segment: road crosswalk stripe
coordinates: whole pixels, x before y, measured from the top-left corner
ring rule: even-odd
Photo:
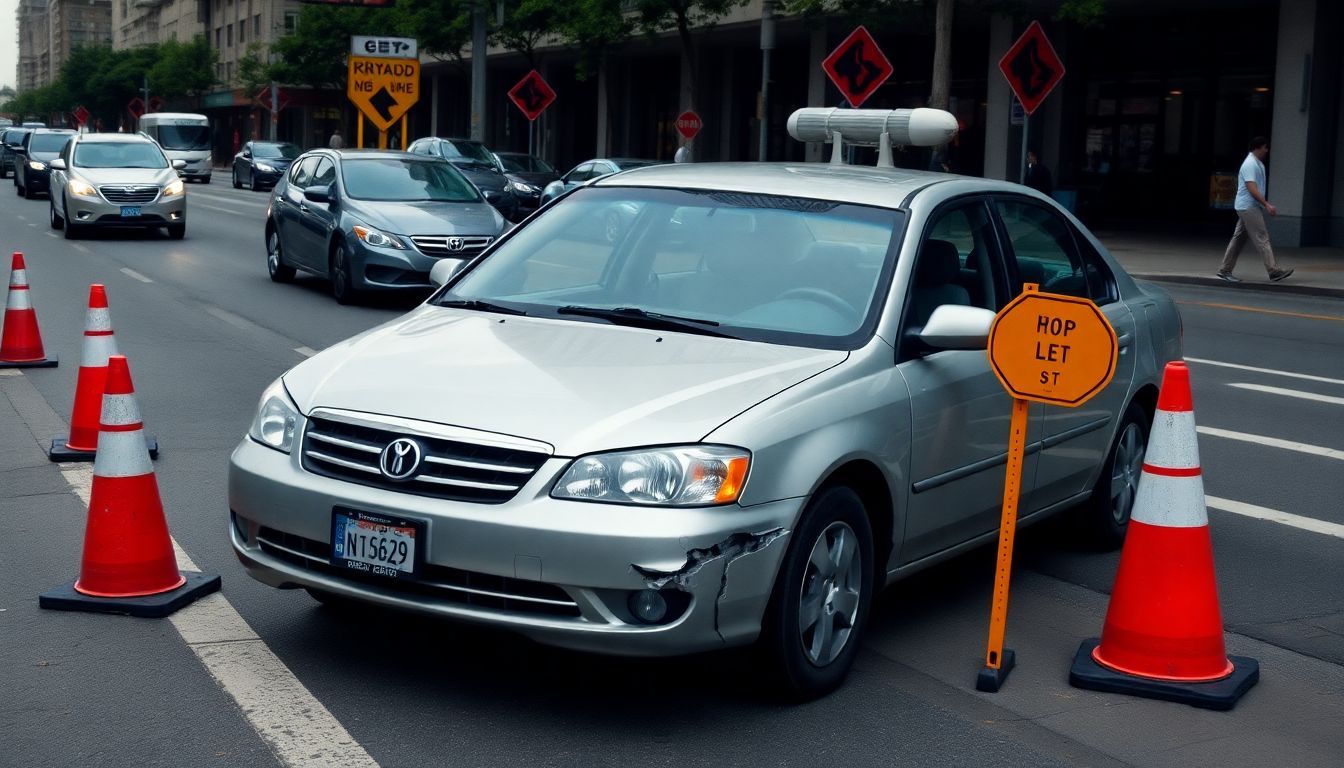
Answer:
[[[1185,357],[1186,362],[1204,365],[1223,367],[1253,372],[1332,384],[1344,385],[1344,379],[1339,379],[1267,368],[1244,365],[1206,359]]]
[[[1340,450],[1276,438],[1204,426],[1200,426],[1196,428],[1199,434],[1252,443],[1335,459],[1344,460],[1344,450]]]
[[[1231,383],[1227,386],[1235,388],[1285,396],[1314,401],[1340,405],[1344,405],[1344,397],[1338,397],[1271,386],[1247,383]]]
[[[1344,525],[1329,522],[1237,501],[1206,495],[1205,500],[1207,507],[1247,517],[1269,521],[1309,531],[1344,539]]]

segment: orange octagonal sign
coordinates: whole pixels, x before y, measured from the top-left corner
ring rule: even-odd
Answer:
[[[1114,329],[1093,301],[1071,296],[1038,292],[1036,284],[1026,284],[1024,292],[997,314],[990,331],[988,353],[992,368],[1004,387],[1015,398],[1069,407],[1081,405],[1102,390],[1113,378],[1117,364],[1118,344]]]

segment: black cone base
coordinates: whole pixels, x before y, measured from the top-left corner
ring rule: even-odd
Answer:
[[[1149,679],[1116,672],[1096,663],[1091,654],[1100,642],[1100,638],[1091,638],[1082,642],[1073,662],[1069,677],[1071,685],[1081,688],[1170,701],[1207,709],[1226,710],[1233,708],[1241,696],[1257,682],[1259,677],[1259,661],[1247,657],[1231,656],[1227,657],[1234,667],[1233,675],[1221,680],[1199,683],[1184,683]]]
[[[58,367],[58,359],[55,355],[41,360],[33,361],[20,362],[0,360],[0,369],[9,368],[37,368]]]
[[[39,596],[39,607],[46,609],[120,614],[146,618],[159,618],[167,616],[196,600],[221,588],[221,576],[185,570],[182,574],[186,579],[186,583],[177,589],[162,593],[143,597],[111,598],[93,597],[76,592],[73,581]]]
[[[97,452],[72,449],[66,446],[68,436],[60,436],[52,439],[48,454],[50,462],[73,462],[94,461]],[[156,460],[159,452],[156,438],[146,435],[146,442],[150,458]]]
[[[998,670],[987,666],[981,670],[977,677],[976,684],[976,690],[984,692],[998,692],[1015,665],[1015,654],[1013,650],[1005,648],[1002,652],[1001,665]]]

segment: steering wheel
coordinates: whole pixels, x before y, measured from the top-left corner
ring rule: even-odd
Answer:
[[[805,286],[790,289],[776,297],[774,301],[781,301],[791,299],[801,299],[825,305],[843,315],[850,318],[858,312],[851,304],[835,294],[819,288]]]

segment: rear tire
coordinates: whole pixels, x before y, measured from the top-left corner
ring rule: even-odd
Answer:
[[[1130,403],[1122,415],[1121,423],[1091,497],[1076,512],[1075,522],[1084,541],[1090,546],[1103,551],[1113,551],[1123,544],[1129,520],[1133,510],[1150,430],[1151,420],[1145,410],[1137,403]]]
[[[780,568],[758,642],[768,664],[769,681],[787,700],[798,701],[815,700],[842,685],[861,644],[875,588],[874,546],[870,523],[860,496],[850,487],[837,486],[824,489],[809,502],[793,535]]]

